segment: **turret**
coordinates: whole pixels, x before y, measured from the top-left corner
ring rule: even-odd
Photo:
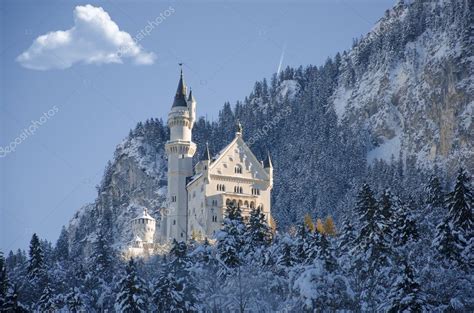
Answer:
[[[193,125],[196,119],[196,102],[191,89],[190,90],[187,102],[188,108],[189,113],[190,111],[190,120]]]
[[[142,241],[146,243],[153,243],[156,223],[155,219],[149,215],[145,207],[142,214],[131,221],[132,225],[132,229],[135,241],[138,241],[138,237]]]
[[[165,217],[162,230],[166,239],[187,240],[187,191],[186,186],[188,178],[193,175],[192,158],[196,151],[196,144],[192,142],[192,130],[195,118],[195,102],[191,93],[188,98],[182,70],[171,110],[168,116],[168,125],[170,129],[170,139],[165,146],[168,159],[168,194],[169,214]]]
[[[271,153],[267,152],[267,156],[263,164],[265,171],[269,174],[270,178],[270,186],[273,186],[273,167],[271,159],[270,154]]]
[[[195,103],[190,107],[186,98],[186,87],[183,76],[183,72],[181,71],[178,87],[176,92],[171,110],[168,116],[168,125],[170,129],[170,141],[180,140],[185,141],[192,141],[192,133],[191,133],[194,123],[194,113],[190,110],[191,108],[195,110]]]

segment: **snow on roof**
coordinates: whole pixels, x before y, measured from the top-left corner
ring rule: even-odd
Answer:
[[[191,176],[189,181],[186,186],[189,186],[196,181],[202,176],[202,173],[198,173],[200,174],[197,174],[193,176]]]
[[[149,215],[147,209],[145,208],[140,216],[137,217],[132,220],[140,219],[144,219],[155,220],[154,218]]]

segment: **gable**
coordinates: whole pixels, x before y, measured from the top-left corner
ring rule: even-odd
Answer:
[[[227,176],[237,176],[250,179],[267,180],[270,178],[261,163],[255,156],[242,139],[241,137],[236,137],[229,145],[222,150],[215,161],[211,164],[209,169],[211,174]],[[241,172],[239,170],[236,174],[236,168],[240,168]]]

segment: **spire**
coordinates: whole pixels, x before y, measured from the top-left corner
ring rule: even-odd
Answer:
[[[204,159],[202,160],[209,161],[211,160],[209,148],[208,142],[206,142],[206,150],[204,155]]]
[[[187,107],[186,96],[186,86],[184,82],[182,69],[181,67],[180,79],[178,85],[178,86],[174,100],[172,107]],[[182,63],[180,63],[180,66],[182,66]]]
[[[188,102],[194,102],[195,100],[192,94],[192,90],[190,87],[190,90],[188,98]]]
[[[267,156],[264,162],[264,168],[273,168],[271,159],[270,154],[271,153],[267,152]]]

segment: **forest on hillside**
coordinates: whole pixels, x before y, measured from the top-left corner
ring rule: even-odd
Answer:
[[[249,221],[245,224],[239,207],[231,203],[227,208],[222,230],[217,234],[215,241],[174,242],[169,254],[126,260],[114,251],[105,233],[100,231],[90,258],[84,263],[76,262],[69,252],[67,231],[65,227],[55,246],[33,234],[28,253],[20,250],[5,257],[0,254],[0,308],[6,312],[54,312],[59,310],[74,312],[91,311],[154,312],[272,312],[276,311],[299,312],[327,311],[440,312],[473,312],[474,223],[472,212],[473,191],[469,173],[461,169],[451,190],[444,190],[436,176],[427,179],[423,193],[413,202],[404,202],[388,189],[375,190],[367,184],[362,185],[356,197],[355,206],[348,209],[341,225],[337,228],[331,217],[314,221],[309,214],[287,232],[280,232],[270,228],[259,208],[253,208]]]

